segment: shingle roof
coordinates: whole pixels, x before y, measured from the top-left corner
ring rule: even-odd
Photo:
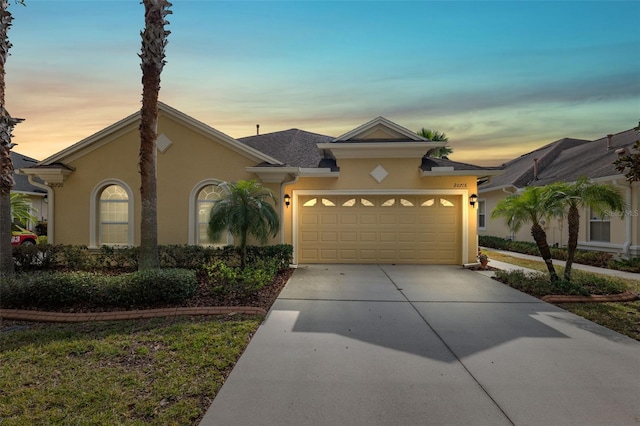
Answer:
[[[587,177],[592,179],[620,175],[612,163],[619,157],[615,150],[625,148],[630,152],[633,145],[640,137],[635,129],[631,129],[612,135],[610,148],[608,146],[608,138],[606,137],[570,148],[563,151],[553,159],[553,162],[539,172],[538,178],[533,184],[537,186],[542,186],[557,181],[575,182],[581,177]]]
[[[29,183],[28,176],[15,173],[14,177],[15,179],[15,184],[11,191],[20,192],[39,193],[46,194],[46,191]],[[11,158],[15,170],[22,168],[34,167],[39,161],[13,151],[10,152]],[[43,183],[41,179],[37,178],[34,180],[37,182]]]
[[[304,131],[297,129],[288,130],[253,136],[240,138],[237,140],[274,158],[284,163],[289,166],[309,168],[318,167],[324,167],[319,164],[324,160],[323,152],[317,148],[317,143],[327,143],[334,139],[333,137]]]
[[[502,169],[499,167],[483,167],[470,164],[466,163],[457,162],[446,159],[429,157],[423,157],[422,162],[421,169],[425,171],[431,171],[433,167],[452,167],[456,170],[498,170]]]
[[[482,192],[506,186],[514,186],[518,188],[529,186],[542,186],[559,181],[572,182],[576,181],[581,177],[587,177],[592,179],[620,175],[612,163],[619,157],[615,150],[625,148],[631,152],[633,144],[640,138],[637,130],[631,129],[612,135],[610,147],[607,136],[594,141],[565,138],[552,143],[508,162],[503,165],[505,171],[503,175],[494,177],[488,182],[481,185],[478,189]],[[537,170],[537,177],[534,178],[534,159],[538,159]]]
[[[538,176],[565,150],[590,143],[586,140],[567,138],[563,138],[542,147],[503,164],[501,168],[505,173],[501,175],[493,177],[487,182],[479,186],[479,190],[484,191],[507,186],[524,187],[530,184],[534,181],[534,159],[537,159]]]

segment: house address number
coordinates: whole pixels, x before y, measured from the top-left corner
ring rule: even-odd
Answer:
[[[454,188],[465,188],[467,187],[467,183],[454,183]]]

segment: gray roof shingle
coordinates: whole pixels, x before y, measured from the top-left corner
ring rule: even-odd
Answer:
[[[290,129],[266,134],[239,138],[237,140],[274,158],[289,166],[306,168],[327,167],[320,164],[325,158],[324,153],[316,147],[318,143],[327,143],[334,139],[333,137],[304,131],[297,129]]]
[[[11,191],[19,192],[38,193],[46,194],[46,191],[29,183],[28,176],[19,174],[14,174],[15,184]],[[38,162],[38,160],[25,156],[14,151],[11,151],[10,155],[14,166],[14,170],[18,170],[22,168],[27,168],[35,166]],[[44,183],[40,178],[35,178],[35,182]]]

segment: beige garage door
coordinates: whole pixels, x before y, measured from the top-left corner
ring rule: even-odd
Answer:
[[[298,197],[298,263],[408,263],[431,264],[461,264],[461,197],[456,195],[446,196],[441,195],[433,196],[372,195],[350,196],[313,195]]]

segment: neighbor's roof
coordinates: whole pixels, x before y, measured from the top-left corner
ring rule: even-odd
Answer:
[[[237,140],[278,160],[286,165],[294,167],[311,168],[321,167],[321,162],[324,158],[323,153],[317,146],[318,143],[325,143],[333,140],[333,137],[309,132],[297,129],[286,130],[260,135],[239,138]]]
[[[539,172],[538,177],[533,184],[539,186],[558,181],[573,182],[582,177],[593,179],[620,175],[613,164],[618,158],[617,150],[626,148],[627,152],[631,152],[633,145],[640,137],[637,130],[631,129],[612,135],[610,148],[608,145],[608,137],[604,137],[589,143],[581,144],[561,152],[554,158],[553,162]]]
[[[29,183],[28,176],[16,173],[14,176],[15,180],[15,184],[11,191],[30,193],[40,193],[45,195],[46,191]],[[10,153],[14,168],[16,171],[22,168],[27,168],[35,166],[39,161],[13,151]],[[43,183],[41,179],[35,178],[35,182]]]
[[[502,165],[500,169],[504,170],[504,174],[492,177],[489,181],[479,186],[479,191],[483,192],[499,188],[510,187],[514,187],[521,188],[527,186],[534,181],[534,159],[538,160],[538,174],[554,161],[557,156],[565,150],[590,143],[589,141],[569,138],[563,138],[512,160]]]

